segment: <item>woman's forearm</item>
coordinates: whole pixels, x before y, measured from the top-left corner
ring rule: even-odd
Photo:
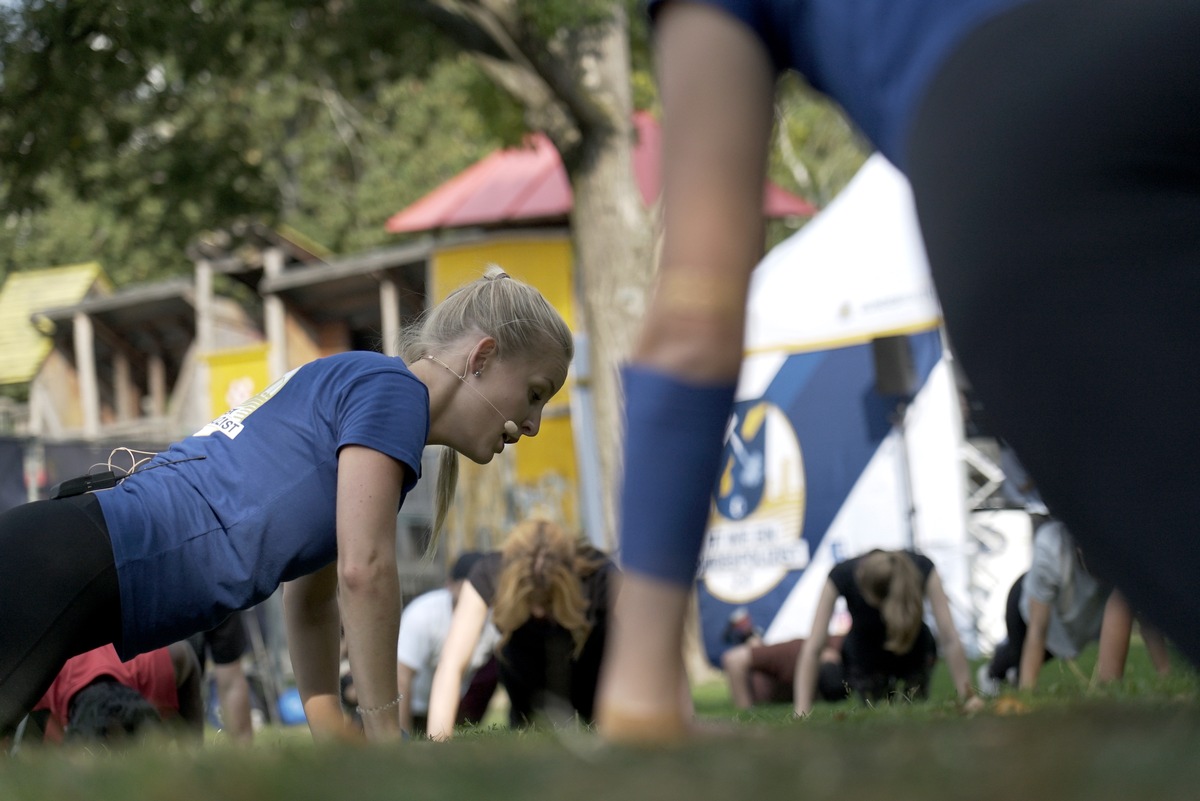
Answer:
[[[452,738],[454,723],[458,712],[459,696],[465,666],[457,663],[452,664],[443,657],[436,669],[431,689],[427,727],[428,737],[435,740],[445,740]]]
[[[818,672],[820,648],[814,647],[811,640],[805,643],[798,661],[794,679],[794,714],[799,717],[804,717],[811,713]]]
[[[339,617],[336,599],[336,574],[332,567],[285,584],[283,594],[284,616],[289,652],[296,682],[311,733],[316,738],[341,735],[345,726],[338,691],[338,657]],[[335,699],[338,703],[330,705],[329,699]]]
[[[398,739],[400,731],[395,649],[399,625],[400,592],[398,575],[393,563],[364,571],[352,578],[343,577],[339,591],[351,667],[359,700],[358,709],[365,733],[372,740]]]

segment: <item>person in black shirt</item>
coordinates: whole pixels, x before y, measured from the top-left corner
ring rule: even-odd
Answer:
[[[904,696],[913,700],[927,698],[932,670],[938,655],[937,644],[923,617],[925,600],[929,601],[958,696],[967,711],[976,711],[984,705],[969,683],[969,667],[951,615],[949,603],[936,568],[929,558],[911,551],[874,550],[834,566],[817,605],[810,634],[797,662],[794,695],[796,717],[805,717],[811,712],[818,673],[818,658],[827,641],[830,620],[838,597],[844,597],[852,622],[841,649],[846,682],[851,692],[868,702],[889,699],[902,688]]]
[[[462,677],[491,610],[493,623],[501,634],[498,658],[500,677],[511,702],[510,722],[514,727],[529,724],[540,714],[558,722],[576,713],[586,722],[592,722],[595,694],[606,633],[609,590],[617,569],[604,553],[566,533],[560,526],[545,519],[530,519],[516,526],[500,551],[487,554],[472,569],[461,593],[433,681],[428,716],[428,732],[431,739],[448,739],[452,734]]]

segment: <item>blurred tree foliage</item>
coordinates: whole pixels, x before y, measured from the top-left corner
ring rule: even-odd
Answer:
[[[769,178],[784,188],[805,198],[819,208],[826,206],[861,167],[871,148],[850,125],[838,107],[826,98],[813,90],[796,74],[787,74],[780,79],[777,91],[776,122],[768,171]],[[768,223],[768,247],[774,246],[797,230],[806,221],[778,220]]]
[[[522,131],[521,110],[421,18],[375,2],[327,4],[354,8],[338,15],[322,6],[284,0],[136,4],[75,0],[68,2],[29,2],[0,6],[0,269],[6,271],[99,258],[117,284],[190,270],[183,246],[200,231],[244,216],[289,224],[336,252],[353,251],[385,242],[384,219],[500,144],[516,141]]]
[[[185,3],[133,3],[126,0],[28,0],[0,4],[0,278],[9,271],[97,259],[118,285],[189,271],[184,246],[200,232],[244,216],[289,225],[337,253],[355,252],[395,239],[382,229],[386,218],[500,145],[516,143],[526,128],[525,111],[466,55],[473,48],[446,35],[448,21],[435,3],[399,1],[195,0]],[[796,81],[785,80],[780,97],[780,126],[770,172],[778,183],[822,205],[861,164],[863,154],[839,114]],[[603,14],[611,0],[514,0],[549,41],[563,28],[583,25]],[[621,0],[630,11],[634,98],[638,108],[655,105],[648,30],[634,0]],[[772,239],[783,238],[791,229],[775,226]],[[479,40],[477,54],[495,45]]]

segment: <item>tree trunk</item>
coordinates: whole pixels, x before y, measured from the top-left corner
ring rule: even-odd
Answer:
[[[617,481],[621,462],[621,396],[618,367],[629,354],[641,323],[653,270],[654,234],[633,173],[634,132],[628,19],[621,2],[594,0],[592,8],[605,8],[608,22],[578,28],[562,27],[548,39],[531,27],[513,0],[480,1],[432,0],[447,15],[442,21],[446,31],[470,50],[493,81],[522,102],[529,127],[545,132],[561,155],[575,197],[571,217],[578,292],[588,339],[590,372],[588,389],[592,394],[601,481],[602,540],[610,547],[616,544]]]
[[[653,270],[653,231],[633,171],[632,155],[636,133],[633,125],[627,24],[611,25],[589,68],[595,77],[595,96],[609,113],[600,124],[581,123],[581,140],[565,161],[572,185],[574,200],[571,220],[575,249],[577,281],[588,337],[599,463],[604,483],[602,495],[605,539],[610,547],[616,546],[616,517],[622,449],[621,425],[623,401],[617,368],[628,356],[639,331]]]
[[[588,168],[573,175],[574,207],[572,218],[579,291],[587,328],[600,467],[604,478],[603,511],[606,536],[610,546],[615,545],[615,519],[621,451],[622,396],[617,369],[630,352],[644,313],[646,293],[651,275],[652,241],[648,219],[632,174],[629,134],[614,133],[595,143],[595,155]]]

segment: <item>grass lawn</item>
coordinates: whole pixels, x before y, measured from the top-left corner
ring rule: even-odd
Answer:
[[[972,718],[959,715],[944,667],[936,678],[929,702],[867,708],[851,702],[819,705],[810,719],[794,722],[788,706],[772,706],[736,713],[720,680],[706,682],[695,689],[696,711],[713,733],[670,748],[634,749],[607,745],[586,728],[514,732],[495,724],[464,732],[450,744],[419,740],[392,747],[313,745],[304,728],[260,730],[253,748],[235,748],[217,735],[202,750],[150,743],[122,751],[26,748],[15,759],[0,758],[0,800],[15,801],[162,799],[169,801],[337,799],[502,799],[587,801],[591,799],[930,799],[1089,799],[1200,799],[1200,679],[1180,661],[1170,677],[1158,678],[1135,640],[1125,683],[1111,688],[1088,688],[1095,650],[1084,654],[1075,667],[1053,662],[1046,666],[1038,693],[1004,695]]]

